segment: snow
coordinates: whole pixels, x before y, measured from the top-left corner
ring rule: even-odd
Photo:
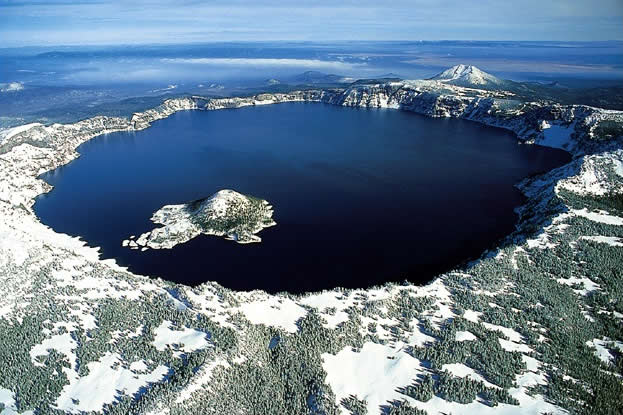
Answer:
[[[44,366],[36,360],[41,356],[46,356],[49,354],[49,350],[53,349],[66,356],[72,367],[76,367],[76,356],[74,351],[77,347],[77,342],[72,337],[70,333],[65,333],[61,335],[55,335],[49,338],[43,340],[43,342],[34,346],[30,351],[31,359],[34,365]]]
[[[531,353],[533,351],[530,347],[525,344],[523,344],[507,340],[500,338],[498,338],[501,347],[505,350],[511,352]]]
[[[550,243],[549,236],[547,232],[542,232],[535,238],[526,240],[526,244],[528,248],[533,249],[547,249],[556,247],[556,244]]]
[[[558,278],[556,281],[561,284],[568,285],[583,284],[583,289],[577,290],[573,290],[577,293],[581,295],[586,295],[589,293],[600,289],[600,285],[585,277],[582,278],[576,277],[572,277],[568,278]]]
[[[610,352],[604,345],[603,341],[599,339],[593,339],[595,340],[585,342],[587,345],[595,349],[594,353],[600,360],[606,364],[608,364],[615,358]]]
[[[467,377],[474,380],[483,382],[486,386],[499,389],[498,386],[491,383],[486,380],[479,374],[471,368],[461,363],[453,363],[451,364],[446,364],[442,365],[441,370],[450,372],[454,376],[458,377],[463,378]]]
[[[262,324],[283,329],[284,331],[293,333],[299,331],[296,322],[308,313],[305,309],[288,298],[282,298],[271,296],[266,296],[260,299],[250,301],[240,305],[238,309],[252,324]]]
[[[144,325],[140,324],[134,331],[130,330],[115,330],[110,333],[111,335],[110,343],[114,343],[118,340],[122,338],[130,339],[138,337],[143,334]]]
[[[235,364],[240,364],[244,363],[247,359],[246,356],[242,355],[240,355],[231,360]]]
[[[439,74],[430,79],[433,80],[460,85],[476,86],[497,85],[503,84],[505,82],[498,78],[481,70],[475,66],[459,64],[447,69]]]
[[[572,210],[572,213],[578,216],[583,217],[592,221],[605,224],[619,226],[623,226],[623,218],[617,216],[613,216],[605,211],[589,212],[586,208],[578,210]]]
[[[540,370],[541,364],[533,358],[522,354],[522,358],[526,365],[527,370],[518,375],[515,380],[517,387],[508,389],[509,394],[518,400],[520,405],[499,404],[495,407],[491,407],[476,400],[468,404],[462,404],[446,401],[436,396],[427,402],[416,401],[410,398],[406,399],[411,405],[424,410],[430,415],[452,414],[515,415],[548,413],[553,414],[566,414],[567,412],[548,402],[541,396],[537,394],[527,395],[526,388],[539,384],[546,384],[546,374]],[[499,388],[488,382],[472,369],[460,363],[443,365],[442,369],[450,371],[454,376],[463,377],[467,376],[474,379],[482,381],[489,387]]]
[[[443,415],[448,414],[459,415],[463,414],[468,415],[474,414],[483,415],[522,415],[531,414],[538,415],[543,414],[562,415],[568,413],[542,399],[544,398],[536,398],[520,392],[517,392],[514,396],[520,400],[520,406],[505,404],[498,404],[494,408],[476,401],[469,404],[461,404],[453,402],[449,402],[436,396],[425,403],[413,400],[409,400],[411,405],[425,410],[431,415]]]
[[[450,372],[452,375],[463,378],[467,376],[476,374],[476,372],[471,368],[461,363],[455,363],[451,364],[443,364],[441,370]]]
[[[22,265],[26,260],[29,256],[28,251],[22,247],[18,240],[17,240],[8,232],[4,232],[0,229],[0,251],[7,254],[0,258],[0,266],[7,264],[9,262],[9,258],[6,256],[10,256],[10,260],[17,265]]]
[[[457,331],[455,335],[455,340],[459,342],[466,341],[470,341],[477,340],[477,337],[472,333],[468,331]]]
[[[522,359],[526,365],[526,370],[530,372],[535,372],[539,370],[541,366],[540,362],[534,358],[529,356],[524,355],[523,354]]]
[[[621,191],[623,185],[620,174],[623,164],[623,149],[611,152],[584,156],[577,160],[573,165],[579,164],[579,172],[575,173],[569,177],[560,181],[556,186],[581,195],[593,195],[602,196],[613,192],[617,193]]]
[[[334,291],[328,291],[318,294],[312,294],[300,300],[300,303],[317,309],[318,311],[327,322],[324,326],[332,329],[336,328],[339,324],[348,320],[349,316],[345,310],[354,304],[353,296],[347,294]],[[326,309],[335,309],[334,313],[325,312]]]
[[[586,342],[586,345],[590,347],[595,349],[594,354],[603,362],[608,365],[614,362],[614,356],[611,352],[609,346],[611,345],[618,350],[619,353],[623,353],[623,342],[617,341],[612,341],[605,337],[601,339],[595,339]]]
[[[193,310],[206,316],[223,327],[236,328],[229,320],[230,316],[230,310],[232,305],[216,292],[211,284],[207,283],[201,286],[201,288],[197,287],[192,289],[186,288],[184,291],[186,297],[192,305]]]
[[[545,121],[540,125],[544,128],[543,135],[543,139],[539,140],[537,144],[544,146],[562,149],[566,149],[572,139],[570,137],[573,132],[575,127],[574,125],[564,126],[557,124],[551,124]]]
[[[178,294],[176,290],[167,290],[167,294],[168,302],[172,304],[178,311],[184,311],[188,309],[188,307],[184,302],[180,301],[177,297]]]
[[[143,374],[137,374],[121,365],[122,361],[119,355],[115,353],[107,353],[97,361],[88,363],[89,374],[83,377],[72,379],[69,384],[65,386],[56,402],[56,407],[61,410],[72,413],[78,413],[92,411],[101,411],[104,405],[115,402],[121,395],[134,395],[150,383],[159,382],[169,373],[169,368],[163,365],[159,365],[151,373]]]
[[[189,383],[181,392],[177,398],[175,403],[180,403],[190,398],[197,391],[205,387],[209,387],[209,383],[215,369],[219,367],[229,367],[228,362],[221,358],[217,358],[219,359],[203,364],[199,370]]]
[[[463,316],[463,318],[467,320],[472,322],[477,323],[479,322],[480,316],[484,313],[471,310],[465,310]]]
[[[130,365],[130,369],[134,372],[146,372],[148,369],[148,367],[144,360],[140,360],[138,361],[132,362]]]
[[[0,131],[0,142],[4,141],[2,140],[7,140],[16,135],[28,130],[33,127],[42,125],[39,123],[28,123],[30,124],[26,124],[8,129]]]
[[[616,237],[598,236],[583,236],[579,239],[587,240],[599,243],[604,243],[611,246],[619,247],[623,247],[623,239],[621,238]]]
[[[375,335],[382,340],[389,340],[393,338],[392,332],[383,326],[393,327],[400,323],[395,320],[387,318],[376,316],[375,317],[361,316],[361,325],[360,332],[362,336],[368,335],[369,331],[368,327],[372,324],[376,330]],[[409,341],[415,344],[420,345],[432,338],[421,333],[418,327],[413,328],[414,322],[410,322],[410,327],[413,331],[410,337]]]
[[[0,415],[12,415],[17,413],[16,411],[15,404],[14,393],[7,389],[0,388],[0,405],[4,405],[5,409],[0,411]]]
[[[407,338],[408,344],[414,346],[418,347],[422,347],[429,343],[434,342],[436,339],[424,333],[419,329],[419,325],[417,320],[415,320],[410,323],[410,327],[412,330],[411,334]]]
[[[511,340],[511,341],[519,343],[522,342],[522,338],[520,334],[516,331],[512,329],[506,327],[485,322],[483,322],[482,325],[489,330],[494,331],[499,331]]]
[[[209,343],[207,339],[208,335],[207,333],[195,329],[185,328],[182,330],[171,330],[172,322],[164,320],[154,331],[155,336],[152,344],[154,345],[157,350],[164,351],[168,345],[186,352],[190,352],[207,347]]]
[[[363,345],[360,351],[353,351],[351,347],[346,347],[335,355],[327,354],[322,354],[323,368],[327,373],[326,382],[331,388],[335,395],[337,405],[344,398],[354,395],[359,399],[366,399],[369,414],[376,414],[380,412],[379,407],[389,400],[402,400],[405,396],[397,392],[397,388],[407,386],[413,382],[417,375],[423,371],[419,361],[401,350],[396,350],[388,346],[368,342]],[[341,413],[345,415],[349,413],[344,407],[340,406]]]
[[[0,405],[4,405],[4,409],[0,411],[0,415],[34,415],[34,411],[30,410],[20,413],[17,411],[15,398],[14,393],[7,389],[0,388]]]
[[[424,297],[435,298],[434,306],[436,309],[435,311],[423,313],[431,318],[431,322],[439,326],[443,322],[455,316],[451,309],[452,303],[451,294],[446,287],[442,279],[437,279],[425,286],[419,288],[415,291],[411,293],[412,296],[417,297]]]
[[[542,364],[533,357],[524,355],[522,355],[522,360],[526,366],[526,370],[517,376],[515,381],[519,388],[511,389],[511,395],[514,390],[515,397],[522,402],[521,395],[524,395],[523,388],[530,388],[539,385],[543,385],[547,384],[547,374],[541,370]]]

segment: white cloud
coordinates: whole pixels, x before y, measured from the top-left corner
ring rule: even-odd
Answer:
[[[329,61],[314,59],[260,58],[176,58],[172,59],[166,58],[161,60],[168,63],[195,64],[222,66],[241,66],[280,67],[295,67],[318,68],[329,68],[337,70],[346,70],[358,67],[365,66],[365,63],[347,63],[339,61]]]
[[[19,82],[10,82],[12,83],[4,84],[0,84],[0,92],[13,92],[23,90],[24,88],[23,84]]]

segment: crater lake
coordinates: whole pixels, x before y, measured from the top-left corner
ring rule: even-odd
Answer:
[[[80,158],[41,177],[55,188],[37,199],[35,209],[42,222],[57,231],[80,237],[91,246],[101,247],[102,258],[111,258],[135,272],[193,286],[210,280],[232,289],[298,293],[339,287],[360,288],[405,280],[422,284],[478,255],[514,230],[517,217],[514,211],[524,200],[515,185],[525,177],[563,165],[571,160],[566,151],[519,143],[513,133],[460,119],[435,119],[399,110],[358,109],[311,103],[289,103],[227,110],[179,112],[143,131],[113,133],[94,138],[79,147]],[[260,231],[261,243],[242,245],[219,237],[202,235],[171,249],[141,251],[121,247],[124,239],[153,229],[152,214],[165,205],[180,204],[212,195],[223,188],[265,199],[273,206],[277,225]]]

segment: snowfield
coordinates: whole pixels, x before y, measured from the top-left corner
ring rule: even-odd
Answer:
[[[350,348],[345,348],[335,355],[323,355],[323,367],[327,373],[326,381],[331,387],[338,402],[347,397],[353,395],[368,402],[367,408],[369,413],[379,413],[382,405],[391,400],[402,398],[395,388],[408,386],[412,381],[423,369],[418,360],[411,357],[403,351],[373,343],[365,343],[359,352],[354,351]],[[344,407],[341,413],[348,414]]]
[[[299,331],[296,322],[307,314],[306,310],[290,299],[256,294],[249,297],[245,298],[239,308],[240,312],[253,324],[263,324],[267,326],[276,327],[288,332],[293,333]]]
[[[100,361],[89,363],[89,375],[76,379],[64,388],[57,402],[57,408],[70,413],[77,413],[102,410],[104,404],[113,402],[118,398],[119,393],[132,396],[138,393],[140,389],[152,383],[160,381],[170,370],[164,366],[159,366],[149,373],[143,374],[136,374],[137,365],[133,363],[135,371],[120,367],[121,361],[119,356],[115,354],[107,354]],[[138,368],[141,372],[143,368],[141,364]]]
[[[566,149],[566,145],[568,145],[571,140],[570,139],[571,134],[574,132],[574,125],[566,126],[557,124],[553,125],[545,121],[540,127],[544,130],[543,135],[544,137],[538,143],[541,145],[555,148]]]
[[[185,352],[190,352],[207,347],[209,343],[207,339],[208,335],[207,333],[197,330],[188,328],[184,328],[183,330],[176,330],[171,328],[171,322],[167,321],[163,321],[161,325],[154,331],[155,336],[153,344],[157,350],[164,350],[168,347],[179,349]]]
[[[453,68],[443,79],[355,85],[339,89],[299,91],[250,97],[214,99],[198,97],[172,99],[130,118],[96,117],[69,125],[32,124],[0,132],[0,327],[0,415],[56,411],[68,413],[208,413],[351,414],[365,407],[369,415],[418,408],[429,414],[495,414],[586,413],[588,403],[617,411],[622,403],[610,397],[623,394],[618,364],[623,343],[621,297],[623,258],[623,214],[615,207],[623,188],[621,140],[601,141],[595,135],[601,122],[623,123],[622,112],[537,102],[501,105],[512,93],[499,89],[477,89],[476,82],[496,83],[488,74],[471,67]],[[524,180],[518,186],[528,199],[519,209],[517,231],[492,250],[463,269],[443,274],[427,285],[395,284],[356,290],[331,290],[303,295],[234,292],[210,282],[194,288],[132,274],[77,238],[55,232],[41,223],[32,210],[35,198],[52,188],[37,177],[77,158],[77,146],[106,132],[138,130],[181,110],[211,110],[296,101],[321,102],[345,106],[398,108],[437,117],[460,117],[515,131],[520,141],[562,147],[574,154],[573,162],[546,174]],[[217,197],[213,211],[228,210]],[[457,79],[470,81],[470,88],[452,84]],[[130,248],[147,237],[127,239]]]

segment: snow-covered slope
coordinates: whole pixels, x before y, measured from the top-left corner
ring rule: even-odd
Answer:
[[[480,88],[487,87],[500,87],[506,84],[508,82],[498,78],[471,65],[466,65],[460,64],[447,69],[440,73],[430,79],[453,85],[459,86]]]
[[[26,124],[11,128],[9,128],[4,130],[0,130],[0,144],[4,139],[8,140],[9,139],[13,136],[21,133],[28,130],[29,129],[36,126],[40,126],[42,124],[36,123],[29,123],[31,124]]]

